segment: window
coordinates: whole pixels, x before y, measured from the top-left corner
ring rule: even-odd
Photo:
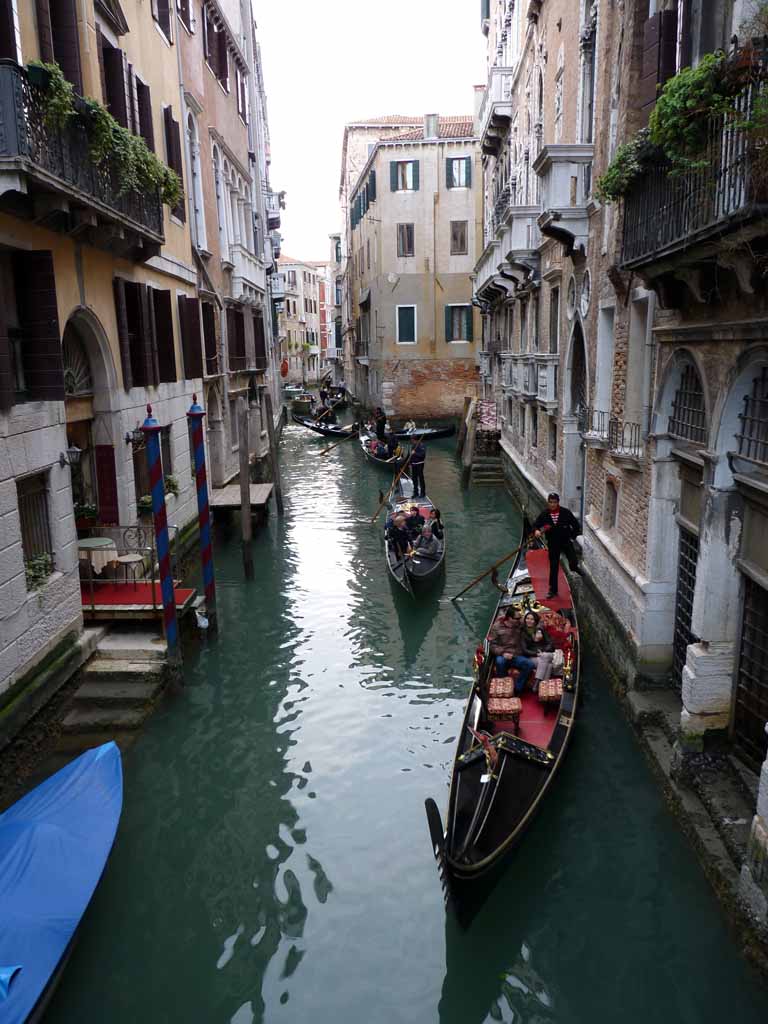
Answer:
[[[159,381],[169,383],[177,380],[172,314],[171,290],[150,289],[150,294],[153,306],[158,361]]]
[[[519,433],[521,438],[524,438],[526,433],[526,406],[518,406],[519,414]]]
[[[532,405],[531,410],[531,447],[537,447],[538,443],[538,411],[536,407]]]
[[[559,351],[559,330],[560,308],[560,287],[551,287],[550,292],[549,329],[549,349],[550,353],[555,354]]]
[[[43,62],[54,62],[58,63],[65,78],[73,85],[76,92],[82,94],[83,90],[81,68],[78,23],[78,4],[73,0],[36,0],[40,57]],[[32,4],[22,3],[19,10]],[[16,54],[12,53],[11,59],[16,60]]]
[[[367,260],[367,268],[370,272],[371,266],[371,258],[370,239],[366,240]]]
[[[450,252],[452,255],[457,254],[467,254],[468,250],[467,241],[467,229],[468,225],[467,221],[451,221],[450,226]]]
[[[472,305],[446,305],[445,311],[446,342],[467,342],[472,341]]]
[[[201,338],[199,298],[179,295],[178,300],[180,330],[185,379],[189,380],[202,378],[204,371]]]
[[[172,41],[171,26],[171,16],[173,0],[152,0],[152,13],[153,17],[170,43]]]
[[[247,77],[245,73],[238,64],[236,67],[236,81],[237,103],[238,113],[244,122],[248,121],[247,113],[248,109],[247,98]]]
[[[538,351],[539,347],[539,300],[537,294],[532,297],[531,324],[531,351]]]
[[[468,188],[471,184],[471,157],[462,157],[460,158],[450,158],[446,159],[446,186],[448,189],[457,188]]]
[[[130,76],[123,51],[116,47],[111,46],[102,36],[100,58],[101,69],[103,73],[102,82],[105,104],[111,114],[122,127],[128,128],[132,127],[130,117],[132,105],[129,101],[127,87]]]
[[[166,158],[166,163],[179,177],[183,183],[183,169],[179,123],[174,119],[171,107],[165,107],[163,111],[164,119]],[[182,222],[186,219],[184,198],[172,209],[172,215]]]
[[[23,557],[26,566],[32,559],[39,560],[45,565],[45,555],[48,559],[47,564],[49,574],[53,568],[53,547],[51,538],[48,507],[47,476],[44,472],[16,480],[19,517],[21,529]]]
[[[150,88],[137,78],[135,79],[137,108],[136,133],[143,138],[149,150],[154,152],[155,148]]]
[[[527,301],[521,301],[520,306],[520,352],[528,352],[528,306]]]
[[[397,334],[396,341],[401,344],[406,343],[415,343],[417,339],[417,330],[416,305],[404,305],[396,307],[396,324]]]
[[[229,400],[230,420],[230,436],[232,449],[239,448],[239,428],[238,417],[237,398],[233,398]]]
[[[216,333],[216,312],[213,304],[205,301],[201,303],[205,359],[205,373],[209,375],[218,374],[218,353]]]
[[[230,305],[227,309],[227,342],[229,354],[229,371],[243,370],[246,366],[246,357],[244,319],[242,311]]]
[[[555,417],[551,417],[549,421],[549,438],[548,453],[549,459],[553,462],[557,463],[557,449],[558,445],[557,426],[557,421]]]
[[[768,367],[763,367],[759,375],[754,378],[750,393],[744,396],[744,411],[739,414],[740,428],[736,437],[738,441],[738,454],[762,463],[768,463]]]
[[[398,257],[409,257],[414,255],[414,225],[411,223],[397,225],[397,253]]]
[[[414,160],[412,161],[390,161],[390,179],[391,191],[415,191],[419,189],[419,162]]]
[[[177,0],[177,5],[179,16],[182,22],[188,30],[192,31],[193,26],[192,25],[191,6],[192,0]]]
[[[162,472],[164,477],[172,475],[173,471],[172,451],[171,440],[171,425],[161,426],[160,433],[161,461]]]
[[[617,517],[618,509],[618,489],[616,483],[610,479],[606,479],[603,523],[606,529],[610,529],[616,527],[618,519]]]

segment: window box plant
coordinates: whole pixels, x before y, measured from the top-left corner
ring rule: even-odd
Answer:
[[[36,591],[42,586],[53,571],[53,561],[52,556],[48,553],[42,553],[25,560],[25,568],[26,586],[29,591]]]

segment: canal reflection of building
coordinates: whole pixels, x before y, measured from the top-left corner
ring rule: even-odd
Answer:
[[[424,644],[434,625],[440,607],[439,600],[444,587],[444,573],[430,590],[414,598],[392,585],[394,610],[399,628],[399,636],[395,633],[395,642],[401,642],[403,667],[407,669],[414,665]],[[386,572],[382,553],[382,571]]]

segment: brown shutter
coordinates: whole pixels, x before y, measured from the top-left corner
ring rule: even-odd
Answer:
[[[125,281],[118,277],[113,282],[119,344],[124,388],[129,391],[133,385],[130,348],[125,290]]]
[[[100,81],[102,93],[102,102],[105,107],[108,105],[108,96],[104,57],[104,42],[100,26],[97,24],[95,28],[97,53],[99,68]]]
[[[225,31],[217,32],[216,38],[217,44],[217,74],[224,87],[228,88],[229,69],[228,46],[227,35]]]
[[[199,310],[199,303],[197,298],[189,298],[179,294],[178,300],[184,367],[184,378],[188,380],[202,378],[203,372]]]
[[[214,306],[208,302],[202,302],[202,310],[203,332],[205,352],[205,371],[208,376],[218,373],[218,360],[216,330],[216,316]]]
[[[119,521],[119,511],[114,446],[108,445],[94,445],[95,462],[97,485],[99,524],[107,526],[117,525]]]
[[[13,7],[10,0],[3,0],[0,4],[0,58],[9,59],[15,61],[17,56],[16,50],[15,29],[13,17]]]
[[[169,40],[171,39],[171,17],[170,0],[156,0],[156,14],[157,20]]]
[[[164,384],[177,381],[172,314],[171,294],[170,290],[164,290],[152,289],[152,297],[153,301],[159,372],[159,381]]]
[[[172,107],[165,107],[164,112],[164,120],[167,161],[169,167],[177,173],[183,184],[183,168],[179,125],[172,116]],[[185,203],[183,198],[172,211],[175,217],[183,222],[186,220],[186,212]]]
[[[157,347],[155,331],[154,309],[152,299],[151,288],[141,283],[139,289],[140,310],[141,320],[140,335],[142,342],[142,353],[145,371],[145,381],[147,385],[157,385],[159,381],[159,371]]]
[[[131,127],[131,131],[137,135],[141,135],[139,112],[137,86],[137,80],[132,65],[128,63],[128,95]]]
[[[14,404],[15,390],[15,382],[13,372],[13,362],[10,341],[2,307],[0,307],[0,409],[7,410]]]
[[[656,14],[645,22],[643,30],[642,59],[641,75],[638,88],[638,104],[643,116],[642,123],[646,124],[655,105],[659,92],[666,81],[676,73],[677,29],[677,11],[665,11]]]
[[[103,55],[109,111],[118,123],[125,128],[129,128],[126,82],[126,75],[124,53],[119,49],[111,46],[104,49]]]
[[[38,28],[38,37],[40,52],[40,59],[45,63],[54,61],[54,53],[49,0],[36,0],[36,8]]]
[[[266,340],[265,336],[263,314],[261,310],[256,310],[253,315],[254,336],[255,350],[255,365],[257,369],[266,369],[267,365]]]
[[[57,0],[52,8],[50,21],[55,59],[59,64],[64,75],[79,94],[83,93],[77,13],[77,0]]]
[[[150,87],[137,80],[137,93],[138,115],[139,131],[143,138],[149,150],[154,152],[155,148],[153,123]]]
[[[15,282],[19,320],[23,326],[24,360],[25,377],[30,397],[43,401],[64,401],[64,381],[61,336],[59,327],[53,256],[49,251],[18,252],[14,253]]]

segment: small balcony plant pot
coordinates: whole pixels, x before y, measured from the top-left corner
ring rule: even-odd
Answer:
[[[43,90],[49,86],[51,79],[51,73],[47,68],[37,64],[28,64],[26,67],[27,78],[30,85]]]
[[[96,516],[78,516],[76,519],[76,527],[78,531],[82,531],[91,530],[96,524]]]

